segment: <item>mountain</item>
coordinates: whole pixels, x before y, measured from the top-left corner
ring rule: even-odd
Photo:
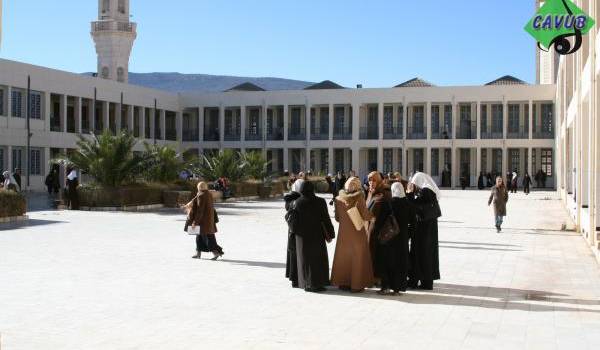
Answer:
[[[192,91],[215,92],[219,92],[227,90],[235,86],[248,82],[256,85],[266,90],[300,90],[315,83],[289,79],[265,77],[261,78],[196,74],[166,73],[129,73],[129,82],[130,84],[174,92],[187,92]]]

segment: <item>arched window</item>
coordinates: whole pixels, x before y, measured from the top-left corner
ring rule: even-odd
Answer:
[[[103,0],[102,5],[102,11],[103,13],[108,12],[109,12],[110,8],[110,0]]]
[[[120,66],[117,70],[117,81],[122,82],[124,82],[124,69],[121,67]]]
[[[125,0],[119,0],[118,3],[118,10],[121,14],[125,14],[125,10],[126,6],[125,4]]]
[[[102,78],[107,79],[109,78],[109,68],[105,66],[105,67],[102,68],[101,74]]]

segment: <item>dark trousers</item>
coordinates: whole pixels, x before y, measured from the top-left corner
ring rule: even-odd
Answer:
[[[223,249],[217,243],[215,234],[208,234],[206,235],[196,235],[196,250],[199,252],[214,252],[223,253]]]
[[[524,193],[528,194],[529,192],[530,194],[530,187],[531,186],[528,185],[524,186]]]

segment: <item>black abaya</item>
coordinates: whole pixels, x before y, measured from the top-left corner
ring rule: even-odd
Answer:
[[[292,287],[298,287],[298,272],[297,263],[296,244],[296,240],[292,230],[288,227],[287,257],[286,258],[286,276],[292,283]],[[300,194],[296,192],[292,192],[284,196],[285,204],[286,211],[288,211],[292,202],[299,198]]]

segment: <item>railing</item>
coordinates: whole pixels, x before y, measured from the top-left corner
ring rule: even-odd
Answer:
[[[529,132],[524,130],[512,131],[509,130],[507,133],[507,138],[510,139],[528,139],[529,137]]]
[[[165,132],[165,139],[171,141],[176,141],[177,139],[177,133],[176,129],[167,129]]]
[[[321,128],[311,128],[311,132],[310,136],[311,140],[328,140],[329,138],[329,129],[321,130]]]
[[[554,137],[554,132],[552,131],[537,131],[533,132],[533,138],[536,139],[553,139]]]
[[[480,136],[481,139],[502,139],[503,137],[503,132],[497,131],[481,131]]]
[[[304,128],[298,128],[296,129],[290,129],[288,132],[288,140],[302,140],[306,139],[306,135],[305,130]]]
[[[273,128],[267,134],[267,140],[272,141],[283,141],[284,139],[283,128],[279,127],[281,128]]]
[[[197,129],[187,129],[182,131],[182,137],[183,141],[198,141],[199,139],[199,130]]]
[[[427,135],[426,130],[422,127],[417,128],[411,127],[410,126],[407,130],[407,139],[426,139]]]
[[[462,121],[456,135],[457,139],[476,139],[477,131],[477,122],[475,121],[465,123],[463,122]]]
[[[115,31],[124,32],[128,32],[132,33],[136,31],[136,23],[127,22],[107,21],[96,21],[91,23],[91,28],[92,32]]]
[[[403,137],[403,128],[398,126],[394,127],[384,128],[383,134],[383,138],[386,139],[402,139]]]
[[[333,134],[333,139],[336,140],[351,140],[352,138],[352,131],[351,127],[334,127]]]
[[[366,127],[361,127],[360,130],[360,139],[374,140],[378,139],[378,127],[376,126],[370,126]]]
[[[204,131],[203,140],[206,141],[219,141],[219,134],[218,130],[212,130],[210,131]]]
[[[448,130],[444,128],[439,128],[441,129],[432,129],[431,139],[450,139],[452,138],[452,134],[451,130]]]
[[[227,130],[227,128],[224,133],[224,140],[227,141],[240,141],[241,137],[241,133],[240,130],[234,129]]]
[[[258,141],[262,140],[262,134],[260,130],[254,129],[246,129],[245,136],[245,140],[248,141]]]

